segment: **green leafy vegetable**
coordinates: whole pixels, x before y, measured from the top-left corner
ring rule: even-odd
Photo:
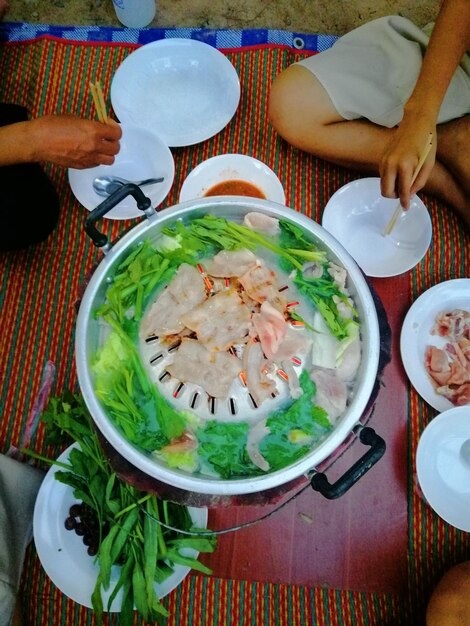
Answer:
[[[350,306],[347,296],[342,292],[334,282],[332,278],[311,278],[305,277],[302,273],[297,272],[293,280],[294,284],[298,287],[299,291],[305,295],[312,302],[319,311],[333,335],[337,337],[340,341],[349,335],[348,327],[351,321],[350,318],[346,318],[341,315],[334,299],[335,297],[341,300],[348,306]]]
[[[260,452],[270,465],[272,470],[280,469],[294,462],[309,452],[313,444],[321,440],[332,427],[326,412],[322,408],[315,406],[313,401],[316,394],[316,387],[305,370],[298,380],[304,392],[302,396],[290,404],[272,413],[266,424],[270,431],[260,443]],[[248,423],[224,423],[210,420],[205,427],[200,429],[197,433],[200,444],[199,455],[224,478],[264,474],[265,473],[252,463],[247,452],[247,439],[249,428]]]
[[[201,245],[198,251],[203,257],[223,249],[228,250],[234,250],[242,248],[253,250],[259,247],[263,247],[275,253],[282,259],[288,262],[300,271],[305,260],[326,261],[326,255],[324,251],[316,249],[313,243],[307,241],[308,249],[294,249],[283,247],[273,238],[240,224],[212,215],[207,215],[201,218],[195,219],[185,226],[180,222],[173,228],[164,229],[165,234],[172,235],[177,234],[182,247],[196,250],[196,240]],[[299,242],[298,237],[294,241]]]
[[[213,420],[208,422],[206,426],[198,431],[199,447],[199,455],[224,478],[229,478],[233,476],[240,476],[253,473],[258,473],[259,469],[251,463],[247,453],[246,446],[249,426],[246,422],[234,423],[223,423]]]
[[[163,501],[152,495],[140,492],[128,484],[121,481],[112,470],[100,446],[89,414],[81,397],[66,391],[61,398],[52,397],[42,418],[49,441],[64,441],[64,434],[79,445],[70,452],[67,464],[61,464],[65,471],[56,472],[56,478],[71,487],[77,500],[85,502],[95,511],[99,523],[100,535],[98,556],[99,572],[92,596],[92,603],[98,625],[102,625],[104,608],[101,591],[110,587],[112,566],[121,565],[119,578],[110,596],[107,607],[109,609],[118,591],[122,589],[123,597],[121,612],[121,624],[134,624],[134,606],[145,621],[159,624],[167,612],[157,596],[155,589],[155,582],[161,582],[171,574],[173,565],[184,564],[209,574],[209,569],[187,554],[186,549],[192,548],[202,552],[212,552],[217,544],[214,537],[187,537],[161,526],[157,521],[163,519],[167,525],[187,531],[194,529],[190,515],[186,507]],[[27,454],[51,463],[55,462],[23,449]]]
[[[271,432],[262,441],[260,445],[260,451],[262,455],[269,463],[272,470],[280,469],[300,458],[309,452],[313,443],[319,441],[332,427],[326,412],[322,408],[315,406],[313,401],[316,394],[316,386],[304,370],[298,380],[303,390],[303,394],[286,409],[276,410],[267,420],[267,426]]]

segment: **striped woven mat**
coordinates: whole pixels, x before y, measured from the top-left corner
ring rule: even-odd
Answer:
[[[409,590],[406,596],[236,581],[192,575],[164,600],[172,616],[164,623],[172,625],[278,625],[373,626],[423,623],[423,607],[436,580],[448,567],[470,556],[470,537],[443,523],[421,500],[414,489],[414,455],[419,435],[435,413],[409,388]],[[85,211],[72,196],[64,169],[48,166],[47,170],[59,190],[63,205],[59,225],[47,242],[24,252],[0,255],[1,403],[0,439],[2,452],[19,442],[40,387],[42,374],[49,360],[57,366],[53,392],[77,388],[73,346],[76,302],[81,285],[100,256],[82,230]],[[285,46],[266,45],[225,50],[239,74],[243,95],[235,118],[221,133],[202,144],[173,151],[176,167],[175,182],[164,206],[175,204],[183,179],[199,162],[213,155],[230,152],[247,153],[269,164],[278,174],[286,190],[287,204],[318,221],[331,194],[355,175],[298,152],[280,141],[268,124],[265,115],[269,85],[278,72],[305,54]],[[113,73],[122,60],[136,47],[132,44],[80,43],[46,37],[29,41],[3,44],[0,49],[0,99],[25,105],[33,116],[64,111],[92,118],[93,110],[88,88],[89,80],[100,80],[107,95]],[[435,233],[429,254],[409,275],[410,301],[437,282],[470,275],[469,239],[443,205],[428,200]],[[94,624],[93,612],[65,598],[45,575],[32,544],[28,551],[21,586],[24,607],[30,607],[26,624],[64,626]],[[46,448],[41,425],[30,443],[36,452],[55,457],[59,451]],[[137,222],[105,222],[103,227],[113,239]],[[118,618],[112,616],[109,623],[118,623]]]

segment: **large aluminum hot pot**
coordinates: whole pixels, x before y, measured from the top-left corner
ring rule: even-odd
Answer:
[[[297,480],[301,477],[313,475],[312,485],[329,497],[336,497],[344,492],[383,455],[385,448],[383,440],[369,427],[364,428],[360,420],[370,400],[377,378],[380,348],[380,333],[375,303],[368,285],[360,269],[341,244],[318,224],[292,209],[264,200],[235,197],[213,197],[193,201],[171,207],[157,214],[149,206],[149,202],[138,187],[128,185],[101,204],[87,218],[86,229],[96,245],[102,248],[105,255],[92,275],[83,295],[79,311],[76,330],[76,360],[79,382],[84,399],[98,429],[116,452],[132,466],[159,483],[172,486],[176,491],[225,497],[269,491]],[[236,221],[242,221],[245,214],[252,211],[258,211],[274,217],[289,220],[309,233],[328,253],[330,259],[344,266],[348,272],[348,287],[354,298],[361,324],[362,358],[351,401],[346,411],[326,438],[306,456],[284,469],[253,478],[226,480],[194,475],[170,468],[156,461],[126,441],[110,420],[95,394],[90,364],[102,338],[102,324],[94,318],[94,310],[103,303],[106,290],[116,268],[134,245],[146,239],[153,241],[165,226],[171,225],[176,221],[212,214]],[[113,245],[109,244],[106,237],[96,229],[95,222],[130,192],[147,217]],[[324,474],[315,474],[314,470],[349,438],[353,432],[359,433],[359,439],[370,448],[350,470],[344,482],[328,492],[328,482]]]

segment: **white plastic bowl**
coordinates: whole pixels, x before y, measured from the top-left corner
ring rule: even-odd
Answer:
[[[265,196],[267,200],[285,205],[285,194],[281,183],[274,171],[261,161],[250,156],[241,154],[226,154],[213,157],[203,162],[193,169],[184,181],[180,192],[179,201],[183,202],[190,200],[203,198],[210,189],[219,183],[232,180],[241,180],[250,183],[259,189]]]
[[[423,258],[429,247],[432,234],[432,226],[427,208],[417,195],[413,196],[409,210],[401,215],[390,235],[384,237],[383,233],[397,206],[397,200],[385,198],[380,193],[380,178],[365,178],[350,182],[342,187],[332,195],[325,208],[322,219],[322,226],[338,239],[356,261],[366,275],[373,277],[388,277],[401,274],[411,269]]]
[[[84,207],[90,211],[106,199],[95,192],[92,185],[94,178],[101,176],[114,175],[132,181],[137,181],[149,178],[165,177],[163,182],[142,187],[143,192],[149,197],[154,208],[161,204],[168,194],[173,183],[175,170],[173,157],[171,151],[158,135],[146,129],[128,124],[121,124],[122,130],[119,152],[116,156],[115,161],[111,166],[104,165],[81,170],[71,168],[68,170],[69,182],[75,196]],[[104,217],[111,219],[126,219],[144,216],[138,208],[133,197],[126,197]]]
[[[205,141],[222,130],[234,116],[240,100],[240,82],[236,70],[228,58],[216,48],[200,41],[182,38],[171,38],[152,42],[142,46],[127,56],[116,71],[111,84],[111,99],[113,108],[120,122],[133,123],[156,131],[169,147],[182,147]]]
[[[423,432],[418,443],[416,462],[418,482],[425,498],[434,511],[446,522],[463,531],[470,532],[470,405],[450,409],[440,414],[429,423]]]

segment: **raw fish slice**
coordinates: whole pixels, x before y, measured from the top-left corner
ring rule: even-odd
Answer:
[[[210,276],[217,277],[238,277],[244,274],[257,264],[256,256],[250,251],[246,249],[242,249],[235,251],[231,251],[223,250],[218,253],[210,260],[206,261],[202,264],[206,273]]]
[[[198,340],[209,350],[220,351],[225,351],[233,345],[245,342],[251,327],[251,313],[234,289],[219,292],[185,315],[181,319],[185,326],[196,332]]]
[[[184,338],[174,356],[173,362],[167,366],[167,371],[178,380],[184,383],[195,383],[204,389],[208,395],[217,398],[226,398],[229,394],[231,384],[241,371],[241,363],[238,358],[226,352],[210,352],[196,340]]]
[[[181,319],[183,315],[207,299],[206,287],[202,276],[196,268],[183,262],[178,269],[174,277],[167,286],[159,295],[146,314],[141,326],[141,336],[146,337],[151,335],[162,336],[174,335],[182,332],[185,326]]]

